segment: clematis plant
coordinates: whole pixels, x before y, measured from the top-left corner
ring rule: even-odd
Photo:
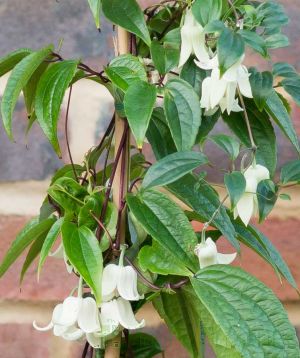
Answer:
[[[289,113],[288,101],[294,100],[299,105],[300,74],[290,64],[279,62],[271,67],[273,50],[288,45],[288,40],[281,30],[289,22],[282,6],[273,0],[252,1],[248,0],[230,1],[209,0],[159,1],[142,10],[136,0],[88,0],[96,25],[100,27],[100,13],[113,25],[111,33],[116,52],[103,69],[94,69],[78,59],[67,59],[50,44],[40,49],[18,49],[0,58],[0,76],[10,72],[1,103],[1,116],[5,131],[12,140],[13,112],[22,91],[28,113],[28,132],[33,125],[39,125],[60,158],[62,136],[57,136],[57,128],[64,128],[68,145],[68,116],[72,100],[72,88],[75,83],[85,80],[106,88],[115,102],[110,123],[103,134],[95,133],[100,141],[85,154],[82,163],[75,164],[68,146],[69,164],[64,164],[53,176],[38,216],[32,219],[16,237],[0,264],[0,278],[11,267],[23,252],[29,249],[21,271],[21,283],[30,267],[38,257],[38,277],[42,278],[45,263],[55,257],[63,258],[70,273],[80,278],[77,296],[65,294],[66,299],[54,308],[51,321],[45,328],[34,322],[36,329],[82,344],[82,357],[121,357],[152,358],[163,351],[157,339],[147,333],[138,331],[148,323],[135,314],[150,302],[191,358],[205,358],[205,341],[209,344],[217,357],[300,357],[299,346],[295,331],[278,299],[263,283],[242,269],[231,264],[238,254],[242,263],[245,258],[241,243],[258,255],[297,291],[297,285],[286,263],[272,243],[250,220],[257,213],[261,223],[268,216],[279,199],[289,197],[281,190],[300,183],[299,141]],[[283,165],[278,176],[275,126],[286,136],[295,150],[295,160]],[[259,68],[245,66],[249,51],[255,52],[270,70],[261,72]],[[228,160],[215,161],[205,144],[208,139],[228,156]],[[220,174],[220,183],[213,183],[205,168],[211,164]],[[232,246],[231,254],[218,253],[220,236]],[[68,97],[65,119],[58,116],[66,93]],[[201,232],[195,232],[195,221],[201,222]],[[55,253],[56,242],[61,243]],[[57,125],[64,119],[65,126]]]

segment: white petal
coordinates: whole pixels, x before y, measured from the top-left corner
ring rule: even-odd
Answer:
[[[101,322],[101,336],[107,336],[111,334],[117,329],[119,328],[119,320],[118,309],[117,305],[116,300],[111,300],[113,301],[102,303],[101,308],[100,320]]]
[[[57,324],[63,326],[69,326],[73,325],[77,321],[79,309],[80,309],[82,301],[82,299],[77,297],[69,297],[64,300],[64,301],[62,305],[57,305],[53,313],[53,317],[52,320],[55,325]]]
[[[119,266],[114,264],[109,264],[104,268],[102,278],[102,297],[103,301],[109,301],[118,293],[116,292],[118,279],[119,271]]]
[[[238,78],[237,80],[240,91],[242,95],[248,98],[253,98],[252,90],[251,87],[249,79],[249,75],[247,70],[244,66],[239,69],[239,73]]]
[[[227,87],[227,82],[222,79],[217,79],[212,77],[211,89],[210,94],[210,100],[211,108],[213,108],[218,105],[221,100],[225,95]],[[214,71],[215,70],[211,71],[214,72]]]
[[[83,337],[84,336],[84,332],[81,329],[74,326],[70,327],[62,336],[65,340],[72,341],[76,341]]]
[[[207,238],[205,244],[201,243],[200,244],[196,246],[195,251],[196,255],[197,255],[199,260],[200,268],[204,268],[211,265],[217,264],[217,249],[216,245],[212,239],[211,238]]]
[[[64,258],[64,248],[62,242],[54,252],[51,252],[50,251],[49,256],[55,258],[60,259]]]
[[[265,167],[261,165],[257,164],[256,164],[255,168],[256,176],[257,181],[259,182],[263,180],[270,179],[270,174],[269,170]]]
[[[218,253],[217,256],[217,260],[218,264],[227,264],[225,265],[232,263],[235,259],[237,255],[237,253],[230,254],[226,254]]]
[[[93,348],[97,348],[100,349],[105,347],[105,341],[97,332],[95,333],[87,333],[86,336],[88,342]]]
[[[137,274],[135,270],[130,266],[127,266],[123,267],[119,267],[119,273],[117,285],[118,292],[120,296],[129,301],[138,301],[138,300],[143,298],[143,296],[140,296],[137,289]]]
[[[226,93],[226,103],[227,113],[230,114],[233,109],[235,102],[235,97],[237,85],[236,82],[230,82],[229,84],[228,82]]]
[[[193,52],[199,61],[204,63],[209,62],[210,58],[205,45],[205,35],[203,31],[200,27],[195,26],[190,30],[192,30],[190,34],[192,43]]]
[[[210,94],[212,81],[211,77],[206,77],[202,83],[202,95],[200,105],[201,103],[201,108],[206,108],[207,110],[211,109],[210,102]]]
[[[184,26],[191,27],[189,26],[194,26],[195,24],[195,19],[191,9],[187,9],[186,13],[185,11],[184,22]]]
[[[33,321],[33,326],[36,330],[41,331],[48,331],[52,329],[54,325],[53,325],[52,321],[46,326],[45,327],[41,327],[37,325],[36,321]]]
[[[65,333],[67,332],[70,327],[74,327],[72,326],[74,325],[70,326],[54,325],[53,332],[54,335],[57,336],[61,336]]]
[[[227,102],[225,97],[223,97],[220,102],[219,105],[222,112],[223,114],[227,108]]]
[[[129,302],[120,297],[116,300],[119,318],[119,321],[122,326],[127,329],[137,329],[141,328],[145,326],[145,321],[143,320],[140,322],[136,321],[135,317],[130,304]]]
[[[240,112],[244,110],[242,109],[244,108],[240,107],[238,100],[239,99],[235,99],[232,109],[232,112]]]
[[[211,70],[217,68],[218,68],[219,64],[218,60],[218,56],[216,54],[212,59],[208,59],[210,60],[204,62],[195,60],[195,64],[200,68],[206,70]]]
[[[244,193],[241,198],[238,202],[236,206],[236,210],[237,210],[239,216],[245,225],[247,226],[253,214],[254,210],[254,198],[255,194],[249,193]]]
[[[78,325],[85,333],[89,333],[94,332],[100,330],[100,324],[99,317],[100,315],[99,310],[95,301],[92,297],[87,297],[83,299],[80,310],[79,309],[78,320]]]
[[[190,36],[190,28],[186,26],[183,26],[181,29],[181,45],[180,58],[179,62],[178,67],[182,67],[189,58],[193,51],[193,47],[192,42]]]
[[[244,54],[239,60],[226,71],[223,75],[224,80],[228,81],[229,82],[236,82],[238,78],[239,74],[239,69],[242,67],[241,64],[243,62],[244,56]]]

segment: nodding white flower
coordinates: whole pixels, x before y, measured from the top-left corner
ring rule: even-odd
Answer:
[[[242,95],[249,98],[253,98],[249,77],[250,75],[247,69],[242,63],[244,59],[244,55],[221,76],[220,73],[219,64],[217,54],[212,59],[207,62],[195,61],[196,65],[201,68],[207,70],[212,69],[211,76],[205,79],[202,84],[202,88],[201,107],[206,109],[207,114],[211,114],[217,110],[218,106],[220,106],[222,112],[227,111],[227,113],[243,111],[243,110],[239,105],[236,96],[237,87]]]
[[[192,54],[193,54],[197,57],[198,61],[205,62],[209,61],[209,54],[205,42],[205,35],[203,27],[197,22],[191,10],[192,9],[188,9],[185,14],[183,26],[181,28],[181,50],[180,54],[179,67],[182,67]]]
[[[135,270],[130,266],[123,266],[123,262],[125,251],[125,247],[123,246],[119,261],[119,265],[114,264],[110,264],[105,267],[103,271],[102,280],[102,297],[103,301],[108,301],[115,297],[121,296],[124,299],[130,301],[137,301],[145,296],[139,294],[137,288],[137,274]]]
[[[73,271],[73,267],[69,262],[64,249],[63,244],[62,242],[54,252],[50,252],[49,255],[51,257],[59,259],[64,259],[65,264],[66,266],[67,272],[71,274]]]
[[[237,204],[234,210],[234,218],[240,217],[244,224],[247,226],[252,216],[256,214],[258,208],[257,195],[256,193],[258,184],[263,180],[270,179],[270,175],[269,170],[265,167],[261,165],[257,164],[253,164],[248,167],[246,171],[245,170],[244,175],[246,182],[246,187],[245,192],[240,199]]]
[[[217,264],[229,264],[233,262],[236,257],[237,253],[230,254],[226,254],[218,253],[217,248],[217,247],[214,241],[210,238],[210,237],[206,239],[204,243],[201,243],[196,246],[194,251],[197,256],[198,256],[200,265],[200,269],[202,269],[208,266],[214,265]]]

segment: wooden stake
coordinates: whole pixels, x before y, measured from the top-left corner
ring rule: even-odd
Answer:
[[[113,185],[112,189],[113,193],[113,200],[117,208],[120,208],[121,203],[119,198],[123,198],[126,194],[128,186],[128,176],[129,154],[129,140],[130,136],[128,133],[126,147],[122,155],[117,168]],[[117,31],[117,49],[119,55],[125,54],[129,52],[129,48],[130,38],[128,32],[118,26]],[[106,347],[105,354],[104,358],[119,358],[120,354],[121,342],[121,332],[118,336],[108,342]],[[115,118],[115,155],[120,145],[121,139],[124,132],[125,126],[125,121],[116,115]],[[121,245],[125,240],[125,212],[123,211],[122,213],[119,232]],[[125,170],[122,170],[122,158],[125,155],[123,166],[125,166]],[[123,192],[121,192],[122,189],[120,184],[123,182],[124,183],[123,188]]]

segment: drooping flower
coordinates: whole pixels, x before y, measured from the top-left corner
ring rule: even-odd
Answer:
[[[258,184],[263,180],[269,179],[270,175],[269,170],[265,167],[261,165],[257,164],[253,164],[244,172],[244,176],[246,181],[246,187],[245,192],[240,199],[237,204],[234,210],[234,218],[240,217],[244,224],[247,226],[252,216],[256,214],[258,208],[257,195],[256,193]]]
[[[223,113],[226,110],[229,115],[232,111],[237,112],[244,110],[239,105],[236,93],[238,88],[242,95],[248,98],[253,98],[249,77],[250,75],[246,67],[242,64],[244,57],[244,55],[221,76],[220,73],[219,64],[217,54],[212,59],[207,62],[194,61],[198,67],[207,70],[212,70],[211,75],[204,80],[202,84],[202,88],[201,107],[206,109],[207,114],[210,115],[218,109],[219,105]]]
[[[224,254],[220,253],[217,251],[217,247],[214,241],[209,237],[205,240],[205,243],[201,243],[196,246],[194,250],[199,259],[200,269],[202,269],[208,266],[214,265],[217,264],[229,264],[233,262],[236,257],[237,253],[229,254]]]
[[[181,28],[181,50],[180,54],[179,67],[182,67],[192,54],[194,54],[198,60],[198,61],[205,62],[209,61],[209,56],[208,51],[205,44],[205,35],[203,27],[197,22],[191,10],[192,9],[188,9],[185,14],[183,26]]]

